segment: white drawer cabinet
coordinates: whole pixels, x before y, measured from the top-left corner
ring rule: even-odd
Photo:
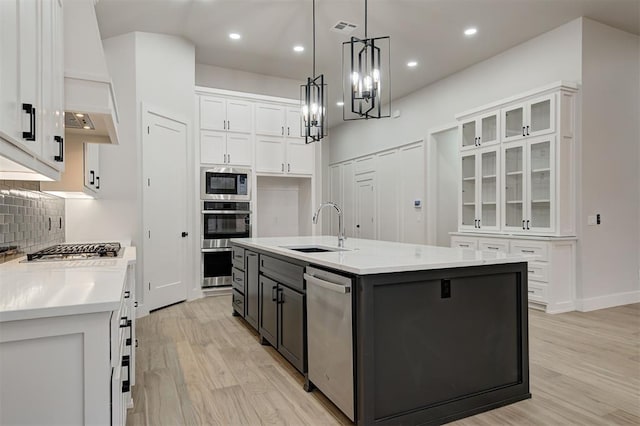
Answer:
[[[451,238],[451,247],[458,247],[486,251],[536,256],[535,260],[528,262],[528,293],[530,307],[542,309],[549,313],[557,313],[575,310],[575,260],[576,238],[556,238],[542,237],[526,239],[502,234],[494,234],[480,237],[471,233],[455,233]]]

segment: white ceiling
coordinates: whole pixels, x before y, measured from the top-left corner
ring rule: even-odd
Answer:
[[[585,16],[632,33],[640,34],[640,0],[369,0],[368,36],[391,36],[391,82],[393,98],[397,98],[581,16]],[[101,34],[105,38],[133,31],[141,31],[180,35],[196,45],[196,62],[303,81],[311,74],[312,61],[311,0],[100,0],[96,7]],[[324,74],[330,90],[330,106],[342,97],[341,44],[349,37],[330,31],[331,26],[342,19],[360,26],[352,35],[363,36],[364,14],[364,0],[316,0],[317,54],[317,71]],[[463,30],[470,26],[478,27],[478,34],[471,38],[463,36]],[[239,32],[243,37],[238,42],[228,39],[229,32]],[[301,55],[293,52],[293,44],[303,44],[306,49]],[[405,64],[410,60],[418,60],[419,66],[409,69]],[[330,116],[341,119],[338,107]]]

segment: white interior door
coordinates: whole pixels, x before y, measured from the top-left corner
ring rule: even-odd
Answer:
[[[357,179],[356,184],[356,238],[376,239],[376,210],[375,177],[373,173],[369,173]]]
[[[343,209],[345,232],[347,237],[355,237],[355,212],[356,208],[355,197],[355,186],[354,167],[354,163],[350,161],[342,164],[342,175],[343,183],[342,187],[343,193]]]
[[[145,300],[151,310],[185,300],[187,296],[187,288],[185,280],[185,254],[187,240],[180,235],[186,230],[186,196],[187,192],[186,179],[187,128],[185,124],[151,112],[147,110],[145,117],[147,127],[143,133],[143,231],[143,279],[149,295]]]
[[[378,204],[378,239],[386,241],[399,241],[399,189],[400,179],[398,175],[398,151],[394,150],[378,154],[376,175],[379,179],[377,200]]]

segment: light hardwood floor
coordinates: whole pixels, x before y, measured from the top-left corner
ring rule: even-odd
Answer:
[[[137,322],[138,341],[136,375],[137,383],[133,390],[134,408],[129,411],[128,425],[191,425],[202,424],[237,425],[279,424],[304,425],[334,425],[351,423],[319,392],[307,393],[302,389],[303,377],[270,346],[260,346],[257,334],[239,318],[231,316],[231,296],[217,296],[175,305],[153,313]],[[640,424],[640,304],[636,304],[593,312],[550,315],[530,310],[530,349],[531,399],[458,421],[455,425],[555,425],[566,424],[587,425]]]

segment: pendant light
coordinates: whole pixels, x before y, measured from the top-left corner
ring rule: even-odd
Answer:
[[[390,36],[368,38],[367,16],[368,12],[368,0],[365,0],[364,40],[356,37],[351,37],[350,41],[343,43],[343,117],[345,121],[352,120],[389,117],[391,109],[390,64]]]
[[[313,76],[307,78],[307,83],[301,86],[301,102],[302,134],[305,138],[305,143],[310,143],[319,141],[327,135],[327,117],[326,110],[327,88],[325,83],[323,73],[316,77],[315,44],[315,0],[313,0],[312,12],[313,22]]]

